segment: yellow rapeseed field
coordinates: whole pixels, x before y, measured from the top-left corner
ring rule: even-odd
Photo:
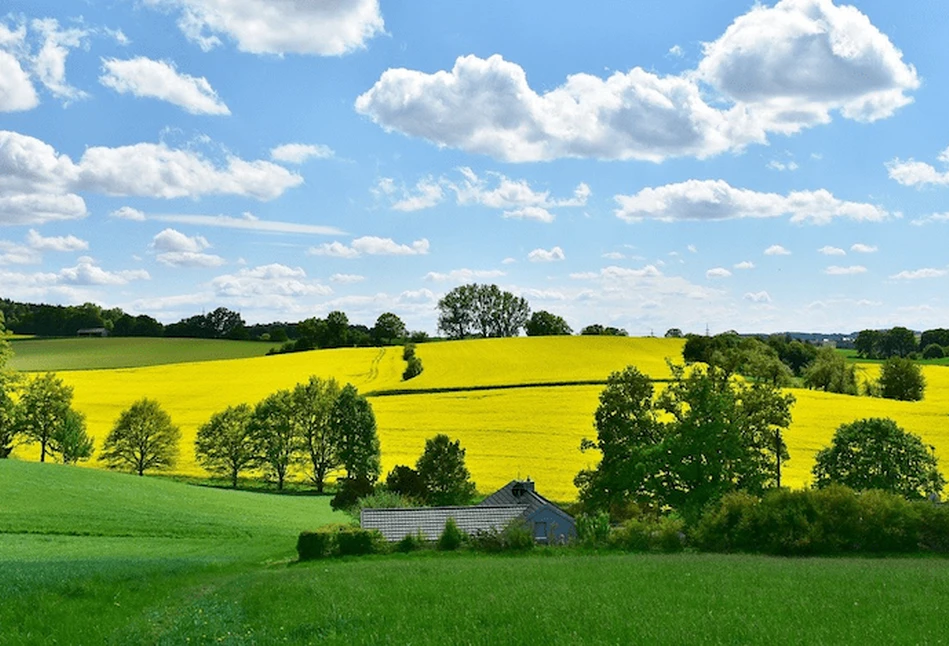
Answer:
[[[420,344],[417,351],[426,370],[411,382],[401,382],[401,348],[332,350],[267,357],[127,369],[65,372],[60,376],[75,389],[75,406],[86,414],[98,448],[120,412],[138,398],[147,396],[158,400],[182,429],[182,452],[178,473],[203,475],[192,450],[196,430],[211,414],[231,404],[258,401],[273,391],[306,380],[311,374],[351,382],[363,392],[408,388],[453,388],[605,379],[609,373],[632,363],[655,378],[668,377],[665,357],[681,356],[681,340],[591,337],[547,337]],[[598,455],[578,451],[580,439],[596,435],[591,423],[601,386],[585,385],[379,396],[371,399],[378,423],[385,472],[397,464],[414,464],[428,438],[440,432],[459,439],[467,450],[467,463],[480,490],[489,491],[518,476],[531,476],[544,494],[559,500],[572,500],[577,493],[571,481],[578,470],[597,463]],[[890,417],[934,446],[949,472],[949,367],[925,366],[926,398],[923,402],[901,402],[863,397],[852,397],[794,389],[793,424],[785,435],[792,459],[785,466],[785,483],[796,487],[808,484],[814,453],[829,443],[835,429],[842,423],[869,416]],[[36,447],[23,447],[16,453],[27,460],[38,458]],[[860,366],[865,379],[877,376],[878,365]]]

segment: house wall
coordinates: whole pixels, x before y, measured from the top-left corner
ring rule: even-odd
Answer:
[[[527,518],[528,524],[535,533],[535,539],[538,539],[536,531],[538,523],[545,523],[547,539],[545,540],[550,544],[556,544],[563,541],[571,541],[576,539],[576,529],[574,521],[568,516],[560,513],[549,507],[542,507]]]

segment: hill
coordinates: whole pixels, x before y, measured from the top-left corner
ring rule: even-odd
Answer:
[[[261,342],[206,339],[125,337],[50,339],[27,338],[20,339],[13,336],[14,359],[9,364],[13,369],[34,372],[127,368],[188,362],[197,362],[262,356],[279,344]]]

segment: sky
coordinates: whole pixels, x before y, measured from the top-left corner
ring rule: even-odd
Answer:
[[[494,283],[565,319],[576,330],[593,323],[623,327],[633,335],[662,334],[673,326],[688,332],[851,331],[902,325],[919,330],[949,325],[949,47],[949,15],[942,0],[833,2],[829,0],[616,2],[380,0],[5,0],[0,18],[0,298],[62,304],[93,302],[170,322],[222,306],[239,311],[249,323],[298,320],[342,309],[352,322],[371,325],[381,312],[396,312],[411,329],[436,333],[438,299],[461,283]]]

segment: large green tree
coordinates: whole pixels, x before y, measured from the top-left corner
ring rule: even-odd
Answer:
[[[825,347],[820,350],[814,360],[804,371],[804,384],[809,388],[828,392],[852,395],[858,394],[856,375],[856,366],[848,364],[844,356],[831,347]]]
[[[446,434],[439,434],[425,441],[425,449],[416,464],[416,470],[425,488],[426,504],[440,506],[463,505],[469,504],[476,491],[475,485],[465,464],[465,449],[461,447],[460,440],[452,441]]]
[[[260,461],[259,452],[251,428],[252,408],[246,404],[239,404],[214,414],[208,421],[199,427],[195,441],[195,453],[197,461],[209,472],[229,478],[233,488],[237,488],[239,475],[243,471],[256,467]]]
[[[541,310],[533,313],[525,328],[528,336],[544,336],[571,335],[573,332],[571,328],[563,318],[547,311]]]
[[[27,443],[40,443],[40,461],[44,462],[49,451],[49,445],[54,435],[64,423],[71,404],[73,389],[52,373],[46,373],[28,381],[21,392],[16,415],[18,432]]]
[[[109,468],[130,470],[141,476],[148,470],[156,469],[161,470],[173,468],[176,464],[179,452],[180,431],[157,401],[146,398],[142,398],[122,412],[105,440],[98,459],[106,463]]]
[[[51,453],[56,453],[60,455],[64,464],[74,464],[82,460],[87,460],[92,456],[94,445],[92,438],[87,433],[84,414],[71,409],[66,412],[63,420],[50,439],[49,448]]]
[[[390,312],[385,312],[378,317],[371,331],[373,342],[377,345],[391,345],[397,341],[405,338],[408,334],[407,328],[401,318],[395,314]]]
[[[918,401],[923,399],[926,382],[920,366],[909,358],[891,357],[882,364],[879,380],[880,394],[885,398],[906,401]]]
[[[6,338],[4,313],[0,310],[0,459],[7,458],[12,451],[19,431],[16,422],[16,407],[12,394],[16,385],[16,373],[6,367],[7,362],[12,356],[10,345]]]
[[[841,425],[835,432],[831,445],[817,453],[813,470],[816,486],[823,487],[832,484],[841,484],[857,490],[877,489],[916,499],[939,495],[946,483],[938,468],[938,463],[931,447],[927,447],[919,437],[900,428],[893,420],[886,418],[868,418]]]
[[[584,506],[593,509],[613,509],[630,502],[676,509],[688,519],[696,519],[705,505],[734,490],[760,492],[778,482],[779,458],[788,458],[779,432],[790,424],[791,397],[765,381],[748,384],[734,378],[721,368],[694,366],[687,372],[683,366],[671,366],[674,380],[654,399],[650,380],[633,366],[610,376],[594,417],[598,440],[584,440],[580,449],[597,448],[602,458],[595,469],[581,471],[575,480]]]
[[[296,385],[290,398],[292,409],[292,421],[295,426],[295,432],[309,461],[311,477],[319,492],[323,492],[327,476],[340,466],[337,429],[333,422],[334,405],[340,394],[340,387],[334,379],[325,380],[311,375],[308,382]]]
[[[347,479],[364,479],[371,483],[376,481],[380,473],[380,448],[375,417],[370,404],[364,396],[360,395],[354,386],[348,384],[341,389],[333,404],[330,422],[337,444],[337,453],[340,464],[346,471]]]
[[[282,490],[290,467],[298,461],[301,444],[297,425],[294,420],[293,405],[293,396],[290,390],[279,390],[257,404],[252,417],[252,430],[262,463],[269,476],[276,480],[278,490]]]
[[[530,316],[530,309],[526,300],[509,292],[500,290],[497,285],[468,284],[460,286],[447,293],[438,303],[439,316],[438,327],[449,338],[458,339],[475,334],[484,337],[504,337],[517,336],[527,323]]]

